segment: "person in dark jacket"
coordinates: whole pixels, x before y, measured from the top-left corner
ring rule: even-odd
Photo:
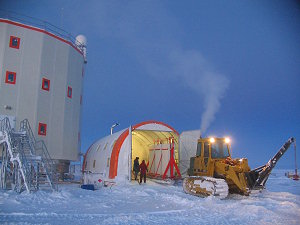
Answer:
[[[139,168],[139,157],[135,157],[137,158],[134,160],[134,165],[133,169],[135,177],[135,180],[137,180],[137,177],[140,169]]]
[[[142,179],[144,179],[144,183],[146,183],[146,170],[148,173],[147,165],[145,164],[145,160],[143,160],[139,167],[140,169],[140,184],[142,183]]]

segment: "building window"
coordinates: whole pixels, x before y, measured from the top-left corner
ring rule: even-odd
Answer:
[[[6,78],[5,83],[11,84],[15,84],[16,82],[16,73],[15,72],[7,71],[6,72]]]
[[[41,123],[39,123],[38,132],[39,136],[40,135],[46,136],[47,128],[47,124]]]
[[[17,49],[19,49],[20,43],[20,38],[14,36],[10,36],[10,40],[9,47]]]
[[[78,142],[80,142],[80,132],[78,132]]]
[[[93,168],[95,168],[96,160],[94,160],[93,163]]]
[[[80,97],[80,105],[82,105],[82,94]]]
[[[70,98],[72,98],[72,88],[69,86],[68,85],[67,96]]]
[[[50,80],[45,78],[43,78],[42,81],[42,89],[48,91],[50,90]]]

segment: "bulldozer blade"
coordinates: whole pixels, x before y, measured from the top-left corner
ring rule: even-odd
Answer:
[[[263,189],[268,178],[272,170],[275,166],[276,164],[283,155],[288,149],[293,142],[295,142],[295,138],[291,137],[284,144],[278,151],[268,162],[268,163],[252,170],[248,173],[246,173],[246,176],[248,181],[248,185],[250,189]]]

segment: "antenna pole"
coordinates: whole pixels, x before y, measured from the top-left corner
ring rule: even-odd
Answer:
[[[298,177],[297,170],[297,161],[296,148],[296,140],[294,143],[295,157],[295,177]]]

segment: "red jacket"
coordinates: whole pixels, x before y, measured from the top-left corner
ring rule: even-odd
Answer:
[[[140,170],[141,174],[146,174],[147,168],[147,164],[146,166],[145,162],[142,162],[139,167],[140,167]]]

